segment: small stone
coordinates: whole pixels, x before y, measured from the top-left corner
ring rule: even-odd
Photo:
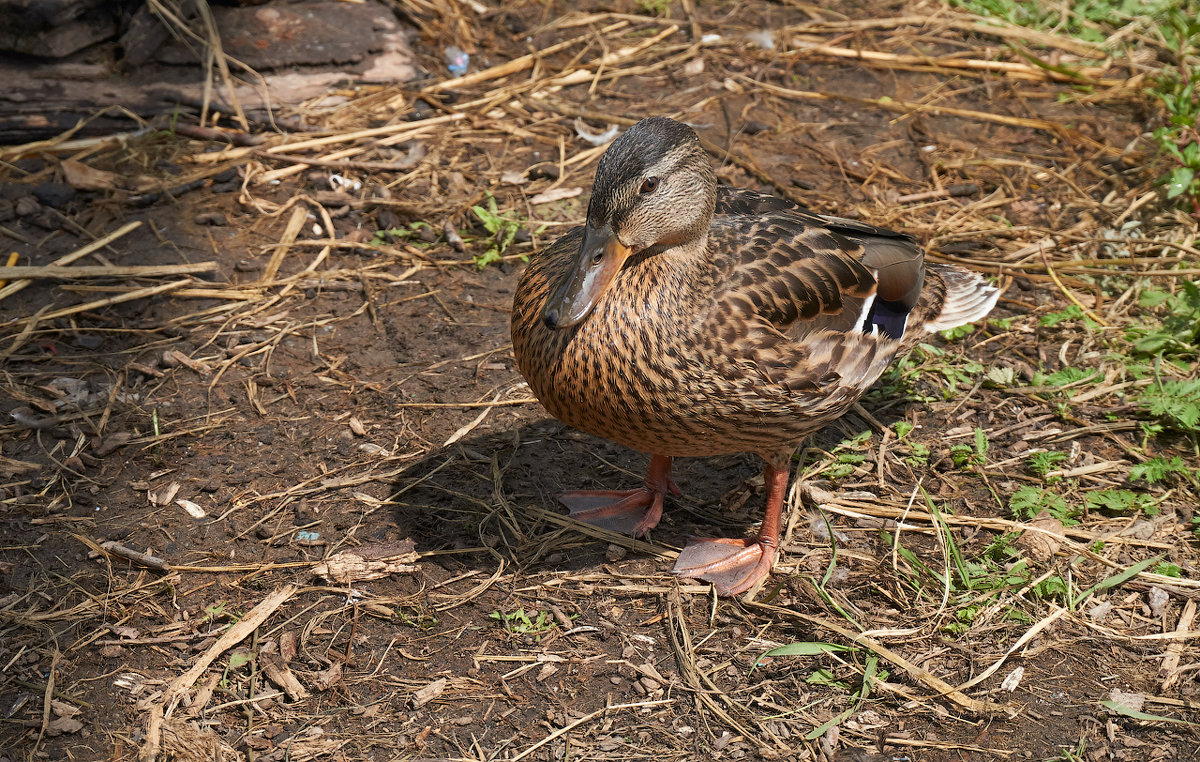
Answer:
[[[41,211],[41,206],[35,197],[29,195],[18,198],[15,204],[15,212],[18,217],[29,217],[34,215]]]
[[[198,225],[221,226],[226,226],[228,223],[226,216],[222,213],[218,212],[202,212],[194,216],[194,222]]]
[[[74,199],[76,192],[70,185],[60,182],[47,182],[36,186],[32,191],[37,200],[46,205],[60,210],[65,207]]]
[[[605,558],[610,562],[616,562],[625,558],[627,554],[627,549],[621,546],[615,544],[611,544],[606,549]]]

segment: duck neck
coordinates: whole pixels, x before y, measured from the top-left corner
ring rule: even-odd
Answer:
[[[644,251],[647,255],[663,257],[670,261],[673,266],[678,266],[685,263],[700,262],[707,259],[708,236],[706,231],[699,236],[675,243],[667,244],[658,244]]]

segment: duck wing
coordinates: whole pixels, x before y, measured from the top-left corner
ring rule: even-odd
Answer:
[[[714,250],[737,253],[728,258],[724,288],[718,296],[723,308],[738,317],[752,315],[782,332],[798,336],[816,331],[881,332],[897,340],[903,337],[909,313],[917,306],[925,280],[924,253],[911,236],[852,220],[815,214],[781,198],[723,187],[718,191],[717,218],[712,233]]]

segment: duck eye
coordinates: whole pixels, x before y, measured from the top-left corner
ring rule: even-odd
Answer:
[[[645,178],[640,188],[640,193],[645,194],[651,193],[656,190],[659,184],[659,178],[655,176]]]

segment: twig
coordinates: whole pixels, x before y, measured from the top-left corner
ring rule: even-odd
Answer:
[[[28,324],[35,324],[40,321],[46,321],[94,310],[137,299],[144,298],[167,292],[193,283],[193,280],[182,280],[140,289],[116,296],[61,309],[53,312],[35,315],[24,320]],[[11,321],[0,325],[0,327],[6,327],[18,321]]]
[[[1052,267],[1046,254],[1045,248],[1042,248],[1040,253],[1045,267],[1048,274],[1060,291],[1088,317],[1101,326],[1106,327],[1110,327],[1109,323],[1097,315],[1091,310],[1082,304],[1064,284]]]
[[[164,560],[155,556],[130,549],[114,541],[107,541],[100,544],[102,549],[112,554],[163,573],[171,572],[171,565]]]
[[[594,39],[596,34],[606,34],[629,25],[629,21],[620,21],[602,28],[597,32],[593,32],[551,45],[534,53],[527,54],[498,65],[460,77],[439,82],[423,88],[422,93],[435,93],[451,89],[462,88],[510,75],[530,68],[544,57],[583,42]]]
[[[1109,155],[1120,155],[1121,151],[1111,146],[1101,143],[1059,123],[1041,119],[1011,116],[986,112],[902,101],[889,98],[870,99],[843,94],[796,90],[765,82],[758,81],[741,74],[736,77],[743,83],[786,98],[809,100],[838,100],[865,106],[869,106],[905,115],[924,113],[942,116],[952,116],[1040,130],[1081,144]]]
[[[115,231],[79,249],[52,262],[50,266],[65,266],[104,247],[141,226],[141,221],[134,221],[124,225]],[[22,290],[32,283],[32,280],[17,280],[0,289],[0,301]]]
[[[27,280],[60,280],[102,278],[129,278],[192,274],[217,271],[219,267],[218,263],[210,261],[191,264],[135,266],[96,266],[66,267],[61,265],[0,267],[0,278],[17,278]]]

